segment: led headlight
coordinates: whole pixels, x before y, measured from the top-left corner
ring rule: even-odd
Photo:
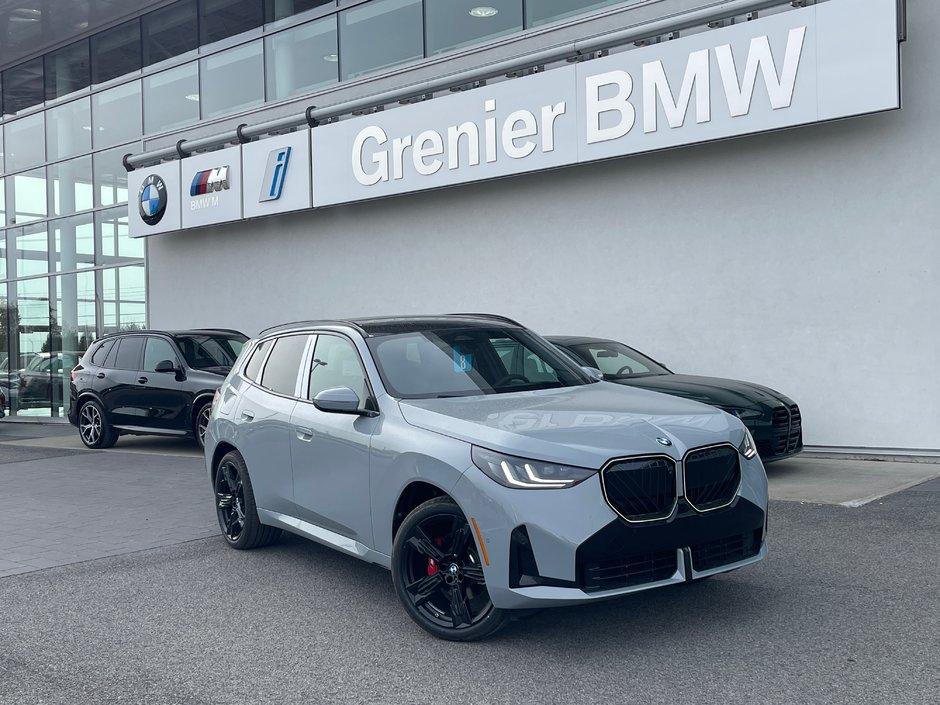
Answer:
[[[549,463],[506,455],[474,446],[472,450],[472,461],[481,470],[498,483],[510,488],[533,489],[558,489],[570,487],[596,474],[596,470]]]
[[[743,440],[738,449],[739,451],[745,458],[750,459],[758,455],[755,442],[749,430],[745,427],[744,429],[745,435]]]
[[[764,414],[760,409],[750,409],[727,406],[719,406],[719,408],[730,414],[731,414],[743,420],[747,420],[759,418]]]

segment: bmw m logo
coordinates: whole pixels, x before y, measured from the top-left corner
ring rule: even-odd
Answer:
[[[228,173],[228,166],[224,166],[198,172],[194,176],[190,190],[190,196],[197,196],[202,195],[216,191],[226,190],[230,188]]]
[[[141,185],[138,197],[139,214],[146,225],[153,226],[160,222],[166,210],[167,200],[166,185],[160,176],[154,174],[147,177]]]
[[[657,437],[656,440],[658,443],[664,446],[671,446],[672,442],[669,438],[665,437]]]

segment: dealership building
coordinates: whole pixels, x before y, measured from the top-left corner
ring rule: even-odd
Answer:
[[[15,0],[0,7],[0,383],[14,417],[62,417],[66,411],[69,358],[105,332],[135,328],[226,327],[250,334],[289,320],[473,311],[506,314],[542,334],[598,336],[623,341],[680,372],[761,382],[799,402],[807,447],[877,455],[940,456],[940,236],[940,147],[935,67],[939,65],[940,4],[924,0],[639,0],[576,2],[569,0],[77,0],[67,3]],[[25,404],[16,398],[19,367],[40,362],[49,370],[50,398]]]

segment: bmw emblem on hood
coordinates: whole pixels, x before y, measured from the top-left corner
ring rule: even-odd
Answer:
[[[660,444],[664,446],[670,446],[672,445],[672,441],[668,438],[663,436],[655,438],[657,439],[655,440]]]

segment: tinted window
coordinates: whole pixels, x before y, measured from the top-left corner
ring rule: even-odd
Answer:
[[[43,58],[39,57],[2,72],[3,111],[4,115],[13,115],[25,109],[44,102]]]
[[[47,101],[58,98],[88,87],[90,83],[90,64],[89,43],[87,39],[46,55],[45,60],[45,80],[46,88],[45,93]]]
[[[206,44],[224,39],[261,26],[263,22],[263,5],[257,0],[202,0],[200,21],[201,43]]]
[[[106,359],[114,343],[114,340],[107,340],[94,351],[90,359],[91,364],[99,366],[103,366]]]
[[[249,361],[245,367],[243,372],[244,376],[253,381],[257,381],[260,370],[266,354],[271,345],[272,341],[268,340],[258,345],[254,351]]]
[[[339,336],[331,335],[319,335],[313,356],[308,389],[308,398],[312,400],[320,392],[330,388],[345,387],[352,389],[359,397],[361,406],[369,396],[364,372],[357,353],[351,342]]]
[[[196,0],[183,0],[167,7],[144,15],[142,19],[143,49],[144,66],[148,66],[196,49],[198,45]]]
[[[138,336],[123,338],[120,343],[114,365],[115,369],[134,370],[139,369],[142,351],[145,338]]]
[[[163,338],[149,337],[146,342],[143,369],[147,371],[154,371],[159,362],[167,360],[171,361],[175,366],[178,362],[176,353],[170,342]]]
[[[92,83],[100,83],[141,69],[141,37],[140,20],[136,19],[97,34],[91,37]]]
[[[377,363],[384,383],[391,393],[402,398],[426,398],[494,394],[581,385],[591,382],[583,372],[551,345],[524,329],[469,327],[418,330],[413,332],[368,338],[367,342]],[[533,379],[526,375],[533,370]]]
[[[260,384],[264,387],[278,393],[288,395],[294,395],[297,377],[308,336],[302,335],[278,338],[265,366]]]
[[[247,340],[243,335],[224,335],[192,334],[175,336],[176,341],[182,351],[190,367],[196,369],[204,369],[221,367],[226,368],[231,368]]]

